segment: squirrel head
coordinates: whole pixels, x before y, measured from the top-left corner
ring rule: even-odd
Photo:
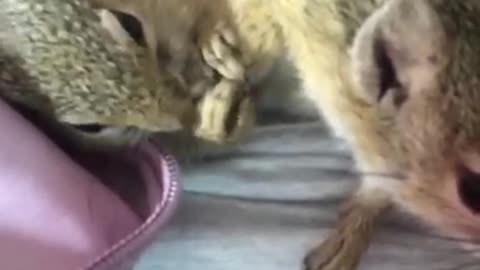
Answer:
[[[383,137],[387,137],[388,145],[381,154],[403,176],[394,197],[399,204],[422,219],[453,235],[480,240],[480,15],[480,1],[418,0],[388,0],[367,19],[358,31],[351,51],[354,94],[375,110]]]

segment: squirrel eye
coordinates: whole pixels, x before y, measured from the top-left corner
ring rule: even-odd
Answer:
[[[110,12],[116,16],[119,22],[125,30],[126,31],[127,31],[131,38],[135,40],[139,45],[145,47],[146,45],[145,35],[143,29],[141,22],[135,17],[125,13],[118,11],[113,10]]]
[[[479,214],[480,212],[480,174],[473,171],[465,167],[461,167],[459,170],[457,182],[459,196],[464,206],[468,208],[472,213]]]

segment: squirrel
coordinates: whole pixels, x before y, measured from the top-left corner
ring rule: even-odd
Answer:
[[[239,59],[239,53],[235,46],[236,42],[234,30],[221,20],[208,20],[209,24],[196,22],[199,18],[190,12],[183,14],[175,9],[176,5],[181,5],[181,1],[175,0],[162,6],[162,13],[155,13],[160,18],[166,18],[175,14],[174,19],[168,25],[169,31],[160,31],[156,29],[156,38],[160,40],[157,44],[145,47],[141,46],[143,40],[134,39],[117,18],[118,14],[104,9],[98,9],[102,24],[117,42],[129,50],[134,52],[142,58],[152,59],[153,65],[147,68],[159,73],[158,67],[166,67],[166,71],[170,76],[175,77],[194,99],[201,99],[200,123],[194,133],[196,137],[207,141],[220,143],[219,147],[225,146],[231,143],[236,143],[243,138],[252,130],[256,118],[254,105],[244,75],[244,67]],[[151,46],[156,46],[156,50],[150,50]],[[211,97],[217,97],[218,100],[212,101]],[[208,35],[203,31],[208,28]],[[203,39],[196,39],[199,35]]]
[[[472,0],[457,1],[445,0],[215,0],[215,8],[226,7],[230,13],[217,9],[222,14],[230,14],[238,36],[237,40],[246,74],[253,86],[270,70],[275,58],[287,54],[296,68],[306,94],[317,106],[321,114],[336,136],[343,138],[351,145],[356,165],[361,174],[361,184],[346,201],[333,231],[304,258],[304,267],[308,270],[352,270],[358,267],[379,221],[393,206],[403,209],[445,234],[475,243],[480,237],[480,195],[478,186],[480,182],[480,112],[478,108],[480,80],[479,64],[480,2]],[[157,34],[152,29],[163,29],[152,15],[162,7],[163,0],[91,0],[96,5],[109,10],[117,10],[137,17],[152,40]],[[203,1],[190,0],[189,6],[178,6],[195,11],[210,6]],[[150,7],[149,13],[137,12]],[[154,46],[155,42],[146,43]]]
[[[208,85],[211,91],[195,94],[192,87],[181,82],[181,70],[171,70],[167,67],[155,64],[144,52],[118,43],[101,24],[99,16],[88,1],[74,0],[65,1],[55,0],[21,0],[5,1],[0,15],[2,23],[0,34],[0,96],[15,105],[27,107],[40,113],[60,126],[51,128],[70,128],[70,135],[75,142],[91,148],[117,146],[136,142],[144,136],[158,132],[174,132],[180,130],[190,130],[197,136],[214,142],[223,143],[243,128],[245,118],[242,109],[250,106],[247,98],[234,110],[233,123],[229,123],[238,89],[243,86],[239,72],[238,81],[215,77],[216,82]],[[106,132],[79,132],[84,125],[96,125],[108,127]],[[216,63],[215,67],[229,71],[222,63]],[[210,46],[210,41],[205,40],[205,47]],[[236,68],[241,71],[241,66],[237,62]],[[227,45],[222,50],[228,51]]]

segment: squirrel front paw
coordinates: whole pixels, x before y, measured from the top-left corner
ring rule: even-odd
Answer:
[[[339,221],[335,228],[320,245],[312,250],[304,259],[304,270],[353,270],[357,269],[363,255],[367,250],[369,246],[371,237],[377,224],[383,215],[390,207],[390,201],[388,196],[381,190],[368,187],[358,190],[360,191],[343,205]]]
[[[357,268],[360,258],[363,253],[364,243],[358,243],[356,237],[347,233],[338,232],[334,232],[319,246],[310,251],[310,253],[304,258],[304,270],[353,270]]]
[[[223,79],[210,91],[205,94],[199,104],[199,117],[198,124],[194,131],[195,136],[206,140],[218,143],[226,143],[238,140],[246,136],[253,127],[255,123],[255,110],[253,102],[243,89],[243,83],[226,79]]]
[[[239,52],[237,35],[234,30],[225,23],[219,23],[211,36],[201,47],[202,56],[207,64],[218,72],[222,76],[228,79],[233,80],[243,81],[245,77],[245,68],[239,60]]]

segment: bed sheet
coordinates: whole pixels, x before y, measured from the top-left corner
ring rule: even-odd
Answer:
[[[212,270],[288,270],[301,269],[301,259],[306,251],[320,241],[334,224],[338,204],[358,182],[353,169],[349,150],[345,143],[330,136],[319,122],[275,125],[260,127],[247,143],[227,153],[212,156],[184,168],[183,175],[186,192],[180,208],[173,221],[154,246],[149,249],[137,266],[135,270],[195,270],[199,269]],[[373,244],[361,266],[363,270],[377,270],[478,269],[473,258],[461,250],[451,241],[439,239],[431,230],[422,228],[406,215],[391,214],[383,223],[381,229],[375,236]]]

